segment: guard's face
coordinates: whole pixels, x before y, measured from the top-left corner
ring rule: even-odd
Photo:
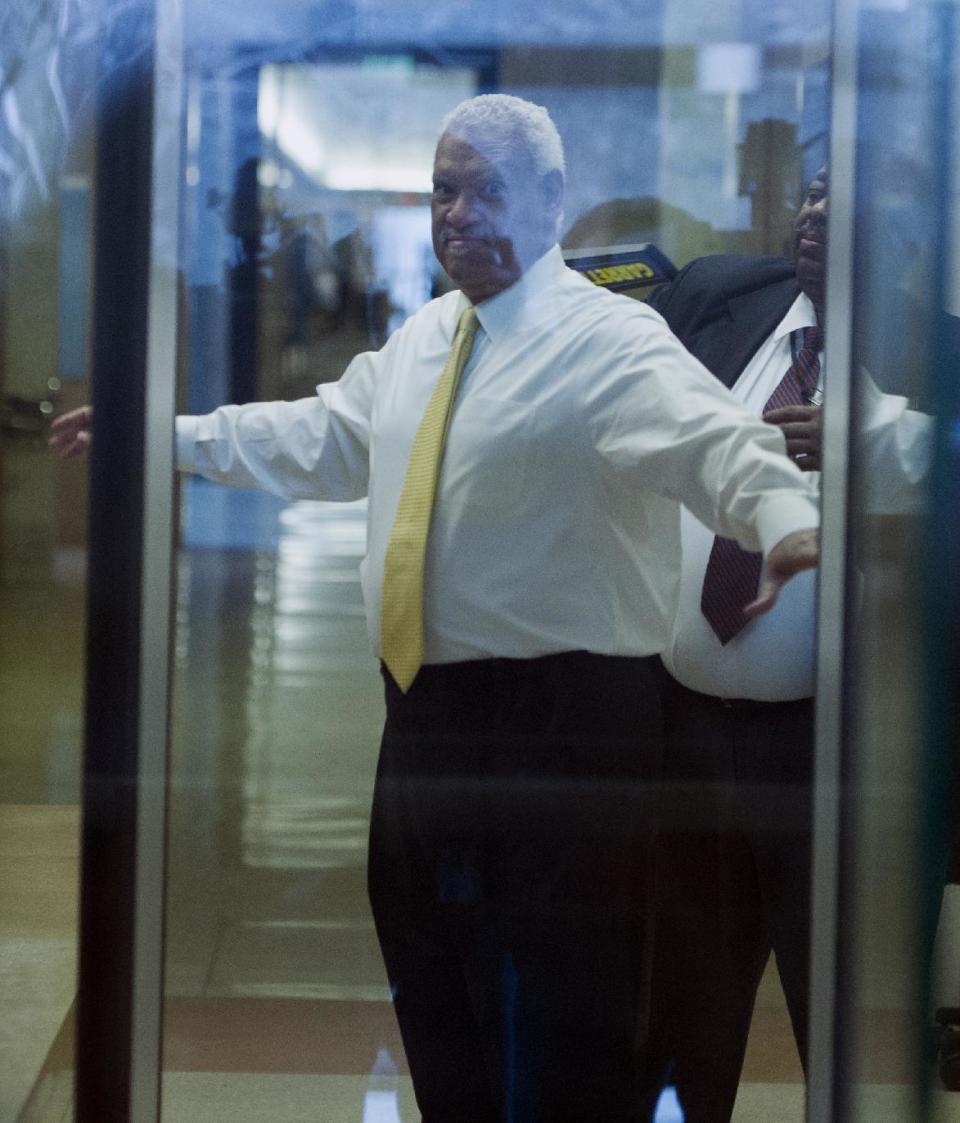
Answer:
[[[446,133],[438,144],[434,166],[432,206],[432,231],[434,251],[443,268],[474,304],[509,288],[553,243],[554,194],[559,190],[559,176],[548,186],[549,177],[538,177],[528,157],[505,151],[482,153],[463,140]]]
[[[816,175],[808,187],[795,222],[793,248],[798,281],[803,292],[809,296],[818,311],[823,312],[825,292],[829,179],[828,170],[825,166]]]

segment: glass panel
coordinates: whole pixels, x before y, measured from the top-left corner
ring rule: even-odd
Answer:
[[[55,462],[45,446],[49,415],[86,400],[91,154],[87,89],[94,59],[75,10],[13,2],[4,7],[0,75],[0,519],[0,1006],[5,1010],[0,1035],[0,1118],[48,1121],[67,1117],[73,1098],[73,1009],[76,979],[86,520],[85,475]]]
[[[841,982],[845,1031],[840,1047],[848,1076],[845,1119],[953,1119],[960,1116],[954,1088],[957,979],[953,844],[956,818],[951,786],[956,740],[956,304],[955,76],[957,37],[954,9],[946,4],[866,4],[858,29],[859,67],[854,299],[852,308],[854,377],[852,552],[855,560],[847,773],[849,788],[845,917],[848,958]],[[938,920],[939,932],[933,973],[930,963]]]
[[[705,254],[788,255],[800,188],[826,156],[828,7],[738,1],[620,5],[602,2],[441,7],[376,1],[284,5],[282,15],[235,3],[228,21],[214,4],[187,4],[181,276],[185,324],[180,408],[196,416],[220,406],[327,394],[357,351],[382,348],[425,304],[455,288],[434,257],[431,241],[432,165],[440,121],[460,101],[483,91],[513,93],[547,107],[566,144],[566,189],[560,242],[569,259],[641,300],[656,279]],[[384,688],[367,636],[360,566],[376,504],[344,488],[345,503],[317,499],[315,487],[232,490],[191,475],[182,484],[170,816],[163,1114],[172,1121],[228,1110],[234,1119],[414,1120],[418,1114],[367,894],[368,832],[384,708]],[[633,975],[609,957],[609,977],[593,977],[592,1009],[631,1007],[631,1032],[619,1059],[603,1063],[604,1083],[642,1077],[658,1123],[683,1117],[672,1080],[717,1039],[747,1049],[738,1110],[784,1121],[803,1117],[802,1068],[758,899],[695,896],[677,854],[730,837],[746,852],[771,836],[783,851],[809,845],[808,778],[715,769],[711,759],[660,771],[659,746],[646,753],[631,739],[628,775],[609,802],[595,774],[539,787],[514,774],[517,823],[578,816],[583,806],[600,808],[584,837],[608,820],[651,847],[656,806],[671,853],[671,908],[645,883],[630,917]],[[473,516],[491,523],[484,553],[491,569],[512,538],[488,509],[518,501],[565,465],[539,429],[528,466],[504,458],[486,469],[500,481]],[[783,687],[784,665],[774,696],[752,687],[732,691],[749,723],[772,701],[810,717],[814,583],[808,576],[793,610],[803,633],[801,688]],[[430,813],[465,821],[479,786],[430,772]],[[589,576],[568,590],[543,577],[522,600],[587,603],[604,567],[590,545]],[[464,859],[438,875],[447,894],[468,899],[502,859],[486,851],[483,871]],[[680,1039],[671,1012],[688,980],[686,964],[664,962],[680,947],[713,969],[708,987],[687,988]],[[806,942],[806,879],[794,865],[790,950],[802,959]],[[628,581],[599,614],[634,629],[636,582]],[[797,296],[791,262],[780,260],[778,277],[790,294],[731,376],[733,380]],[[597,650],[652,656],[670,639],[664,621],[656,639]],[[538,1023],[523,1018],[507,1052],[539,1048]],[[540,996],[555,1014],[576,982],[570,970]],[[662,586],[652,599],[670,603],[680,556],[669,548]],[[629,874],[646,880],[666,853],[647,851]],[[728,722],[728,691],[713,685],[705,703]],[[525,999],[509,968],[494,1002]],[[590,956],[565,936],[556,956],[575,955],[586,978]],[[654,1002],[656,1052],[642,1053],[649,1001]],[[741,1057],[727,1061],[726,1093],[736,1096]],[[777,814],[752,816],[745,844],[740,812],[776,805]],[[741,992],[732,994],[721,954],[735,960]],[[564,495],[587,526],[593,503]],[[525,657],[559,651],[549,643],[518,648]],[[797,1003],[806,1000],[801,966],[791,981]],[[514,384],[491,394],[500,402],[523,395]],[[475,1068],[478,1048],[464,1051],[462,1073]],[[813,744],[806,735],[798,747],[808,768]],[[724,803],[734,777],[740,785],[735,806]],[[678,915],[687,902],[706,925]],[[713,1074],[696,1080],[714,1100]],[[583,1095],[585,1080],[573,1077],[569,1095]],[[583,1118],[616,1118],[616,1112],[587,1111]],[[439,1018],[434,1042],[452,1036]],[[513,574],[494,596],[512,596]],[[530,876],[530,896],[548,879]]]

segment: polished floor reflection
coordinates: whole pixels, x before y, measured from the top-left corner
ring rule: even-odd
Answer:
[[[199,486],[188,492],[184,535],[189,545],[197,521],[206,533],[222,504],[254,516],[243,531],[243,518],[228,519],[224,546],[187,549],[181,565],[172,785],[167,990],[171,996],[241,997],[385,1001],[387,993],[365,897],[365,856],[368,807],[382,713],[378,672],[368,652],[356,570],[364,539],[363,510],[304,504],[283,508],[257,497]]]
[[[0,1008],[4,1012],[0,1022],[0,1122],[9,1123],[17,1119],[39,1073],[48,1066],[50,1048],[68,1018],[76,984],[76,946],[79,821],[77,806],[0,804]],[[57,1075],[50,1072],[49,1079],[62,1085],[57,1103],[70,1099],[72,1083],[69,1057],[64,1065],[56,1065]]]

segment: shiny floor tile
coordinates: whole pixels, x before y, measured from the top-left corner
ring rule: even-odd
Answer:
[[[318,1077],[273,1077],[191,1073],[166,1073],[163,1082],[163,1123],[284,1123],[416,1123],[419,1118],[408,1079],[334,1076]]]
[[[72,1003],[76,987],[78,867],[79,858],[78,811],[76,807],[0,805],[0,1006],[4,1011],[0,1024],[0,1121],[13,1121],[26,1098]]]
[[[246,801],[241,842],[245,862],[252,867],[274,867],[283,869],[349,866],[361,867],[365,864],[369,821],[369,799],[348,795],[321,795],[308,799],[292,796],[284,800],[263,798],[258,793]]]
[[[419,1118],[408,1079],[363,1077],[261,1077],[199,1073],[167,1073],[164,1079],[162,1123],[260,1123],[267,1119],[274,1123],[418,1123]],[[803,1123],[804,1097],[802,1086],[767,1085],[746,1083],[742,1085],[730,1123]],[[911,1090],[904,1087],[868,1087],[863,1090],[864,1118],[873,1123],[912,1123]],[[932,1105],[930,1123],[956,1123],[960,1118],[960,1098],[938,1093]]]
[[[215,955],[214,966],[204,991],[208,995],[252,996],[383,1001],[388,1000],[389,990],[372,921],[354,923],[326,920],[312,921],[274,920],[263,922],[243,922],[228,929]]]
[[[367,640],[358,573],[365,532],[363,510],[326,504],[295,504],[248,512],[236,524],[247,538],[255,522],[259,538],[256,549],[192,549],[181,555],[173,732],[168,894],[168,993],[383,998],[385,985],[365,893],[365,865],[370,802],[383,710],[381,681]],[[193,488],[189,502],[229,506],[235,498]]]
[[[905,1085],[863,1085],[857,1090],[858,1102],[856,1118],[868,1123],[914,1123],[922,1117],[929,1123],[958,1123],[960,1119],[960,1095],[939,1091],[933,1092],[928,1116],[922,1116],[915,1099],[915,1089]],[[803,1123],[805,1106],[803,1085],[774,1085],[758,1083],[743,1083],[740,1087],[731,1123]]]
[[[406,1065],[393,1008],[388,1001],[363,1001],[212,997],[202,999],[169,997],[164,1004],[164,1067],[174,1071],[197,1071],[275,1075],[362,1075],[386,1067],[405,1075]]]

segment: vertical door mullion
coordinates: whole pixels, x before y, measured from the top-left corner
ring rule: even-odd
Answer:
[[[110,24],[101,44],[96,145],[91,372],[95,427],[90,466],[90,524],[81,886],[81,919],[77,1019],[76,1118],[82,1123],[147,1122],[159,1116],[159,1057],[162,1008],[164,833],[168,731],[173,510],[172,433],[175,385],[178,146],[180,72],[178,10],[175,0],[136,6],[136,50],[131,49],[131,26],[121,21]],[[135,62],[116,71],[116,60],[133,54]]]
[[[845,1117],[844,996],[843,884],[846,875],[844,745],[853,694],[849,620],[851,597],[849,535],[852,402],[852,322],[854,271],[854,182],[856,142],[859,4],[854,0],[837,0],[834,7],[831,97],[830,202],[827,270],[825,367],[829,387],[824,409],[823,441],[822,540],[818,605],[814,843],[811,946],[811,977],[807,1119],[812,1123],[839,1122]]]

